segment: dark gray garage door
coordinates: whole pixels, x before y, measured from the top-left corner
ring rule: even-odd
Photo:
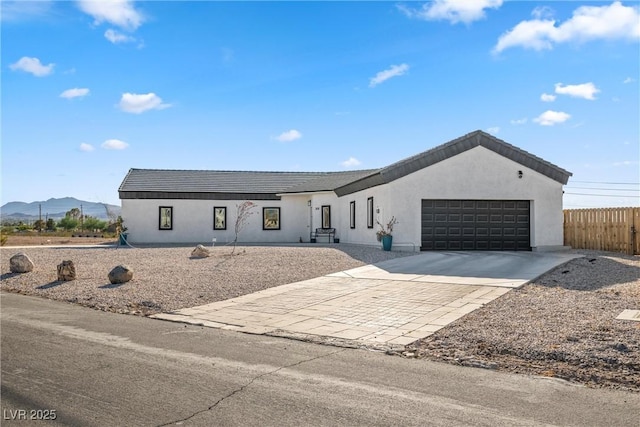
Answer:
[[[422,237],[421,250],[531,250],[530,239],[530,201],[496,200],[422,200]]]

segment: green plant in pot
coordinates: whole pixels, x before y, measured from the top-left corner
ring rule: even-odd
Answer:
[[[385,226],[377,220],[376,222],[379,227],[379,229],[376,233],[377,240],[382,242],[382,247],[384,251],[390,251],[391,249],[393,236],[392,235],[394,225],[398,223],[394,215],[390,219]]]

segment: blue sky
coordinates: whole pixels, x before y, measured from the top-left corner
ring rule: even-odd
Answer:
[[[33,202],[66,195],[89,201],[119,204],[117,189],[129,168],[302,171],[333,171],[382,167],[480,128],[572,172],[564,197],[565,207],[639,206],[640,94],[640,2],[458,0],[425,2],[336,2],[18,1],[1,1],[2,204],[11,201]]]

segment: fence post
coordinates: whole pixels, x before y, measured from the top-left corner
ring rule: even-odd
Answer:
[[[575,249],[587,249],[622,252],[632,255],[640,253],[640,207],[629,207],[627,208],[607,208],[563,210],[564,224],[563,228],[564,236],[564,244]]]

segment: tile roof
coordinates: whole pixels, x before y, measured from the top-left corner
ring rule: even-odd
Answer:
[[[183,170],[148,169],[130,169],[119,188],[120,198],[174,198],[195,198],[232,199],[259,198],[278,199],[277,194],[334,191],[341,196],[375,186],[387,183],[478,146],[482,146],[565,185],[571,173],[489,134],[478,130],[426,151],[402,160],[380,169],[376,169],[340,172],[289,172],[243,171]]]
[[[223,193],[246,194],[268,194],[331,191],[352,181],[371,174],[379,170],[336,172],[279,172],[257,171],[224,171],[145,169],[135,169],[130,169],[119,188],[120,192],[191,193]]]
[[[482,146],[526,167],[542,174],[565,185],[572,174],[561,168],[536,156],[482,131],[478,130],[458,138],[390,165],[369,176],[336,189],[336,195],[341,196],[375,186],[387,183],[471,149],[478,146]]]

